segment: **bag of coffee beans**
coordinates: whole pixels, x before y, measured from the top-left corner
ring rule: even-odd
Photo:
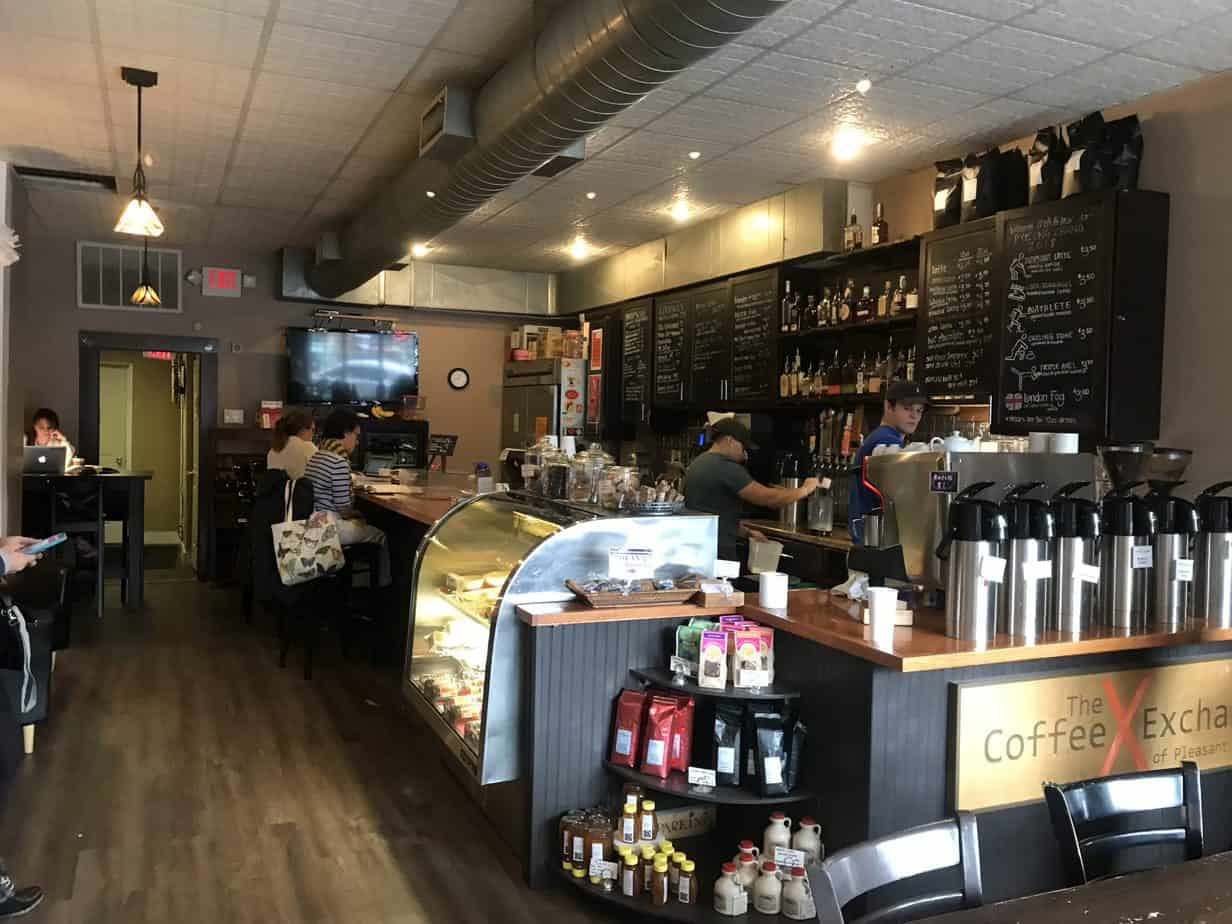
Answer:
[[[741,762],[743,758],[741,736],[743,721],[743,710],[738,706],[730,704],[720,704],[716,706],[713,734],[714,752],[713,756],[717,784],[728,786],[739,786],[741,779]]]
[[[1069,149],[1055,127],[1050,127],[1037,131],[1028,155],[1029,165],[1029,204],[1059,200],[1062,194],[1062,178],[1069,155]]]
[[[1000,198],[998,209],[1014,209],[1028,205],[1028,170],[1026,157],[1021,150],[1015,148],[1001,153],[999,160]]]
[[[1101,113],[1096,111],[1067,126],[1070,153],[1064,172],[1062,184],[1062,198],[1110,187],[1114,180],[1112,158],[1105,144],[1105,124]]]
[[[936,162],[937,173],[934,190],[933,223],[934,230],[959,224],[961,218],[961,193],[963,162],[957,159]]]
[[[1105,146],[1110,159],[1113,176],[1112,185],[1121,190],[1133,190],[1138,188],[1138,178],[1144,145],[1140,122],[1136,114],[1105,123]]]
[[[961,221],[966,222],[993,215],[1002,207],[1005,182],[1002,162],[1003,158],[999,149],[994,147],[981,154],[970,153],[964,160],[962,172]]]

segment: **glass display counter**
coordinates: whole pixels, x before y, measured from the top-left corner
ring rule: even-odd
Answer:
[[[478,783],[489,784],[518,779],[521,759],[522,635],[515,611],[517,604],[572,600],[564,581],[606,575],[611,548],[650,548],[656,577],[680,577],[690,572],[713,574],[718,521],[712,516],[618,517],[593,507],[548,500],[517,492],[480,495],[455,507],[426,534],[416,555],[404,694]]]

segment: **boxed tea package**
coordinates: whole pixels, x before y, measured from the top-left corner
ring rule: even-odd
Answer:
[[[614,764],[630,768],[635,767],[639,750],[646,697],[644,693],[631,690],[622,690],[617,699],[613,723],[611,750],[609,759]]]
[[[725,689],[727,685],[727,634],[722,630],[703,631],[700,648],[698,684],[702,687],[718,689]]]

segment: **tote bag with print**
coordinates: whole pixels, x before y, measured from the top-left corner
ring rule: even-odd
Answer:
[[[292,505],[295,481],[289,479],[285,488],[285,521],[271,525],[276,560],[280,578],[284,586],[295,586],[343,569],[345,562],[338,527],[333,514],[327,511],[316,511],[304,520],[293,520]]]

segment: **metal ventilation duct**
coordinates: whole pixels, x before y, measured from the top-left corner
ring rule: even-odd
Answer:
[[[403,260],[413,240],[427,240],[441,232],[578,140],[591,133],[651,91],[784,6],[788,0],[572,0],[556,11],[531,45],[513,57],[478,93],[472,110],[477,144],[452,167],[429,157],[415,160],[390,187],[381,191],[348,225],[341,236],[342,258],[316,264],[308,274],[311,286],[328,299],[358,287],[390,264]]]

